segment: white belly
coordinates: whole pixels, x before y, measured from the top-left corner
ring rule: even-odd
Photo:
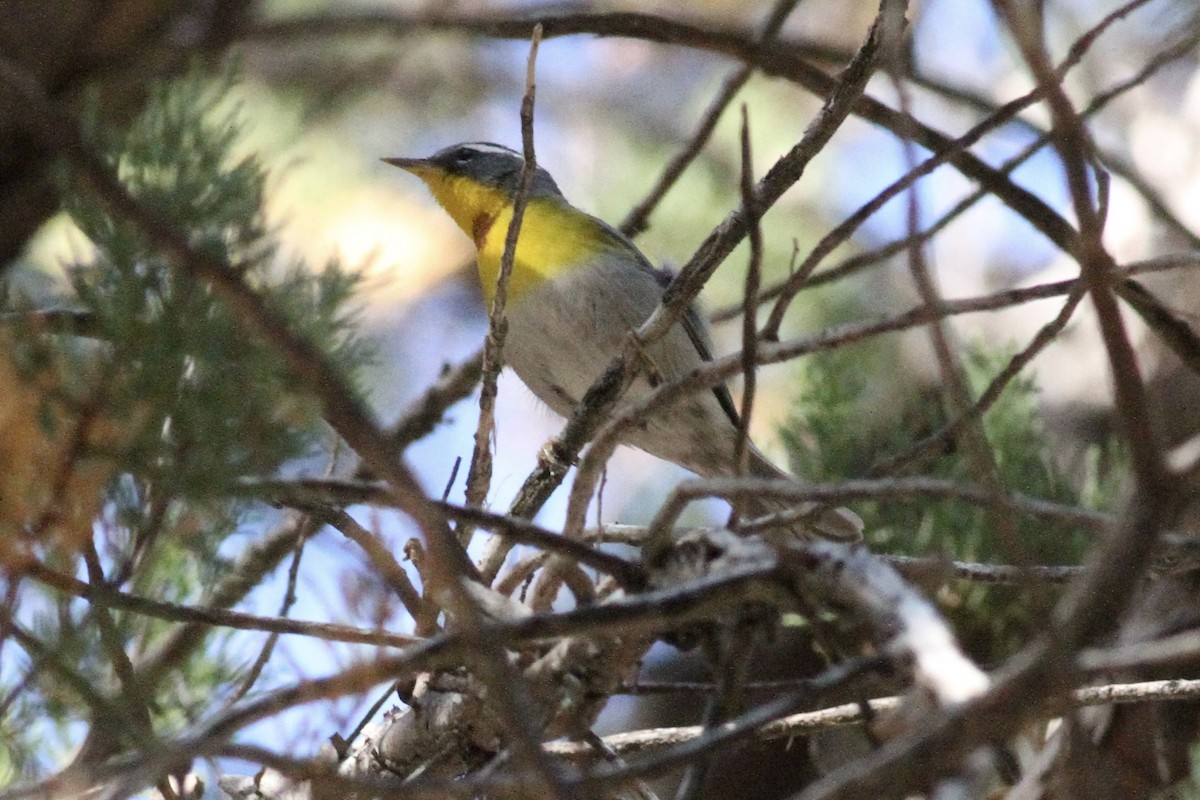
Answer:
[[[655,276],[629,268],[602,266],[569,272],[520,296],[508,308],[509,330],[505,346],[505,359],[535,395],[566,418],[619,351],[629,331],[641,325],[657,306],[661,292]],[[660,412],[634,431],[623,441],[703,475],[726,474],[732,464],[735,430],[712,391],[703,390]],[[703,362],[684,328],[677,326],[647,351],[659,378],[668,381],[683,375]],[[623,398],[623,405],[642,396],[652,388],[644,369]]]

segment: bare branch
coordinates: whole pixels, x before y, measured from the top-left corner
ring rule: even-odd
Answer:
[[[461,523],[485,528],[512,543],[533,546],[561,555],[615,577],[625,588],[636,589],[645,586],[645,575],[638,566],[623,559],[592,548],[577,540],[567,539],[526,519],[453,504],[442,501],[436,504],[447,517]],[[244,483],[247,495],[315,514],[329,511],[326,505],[345,506],[365,504],[387,507],[398,507],[398,501],[386,486],[370,483],[315,479],[299,479],[288,481],[257,481]]]
[[[887,52],[897,46],[904,29],[907,4],[902,0],[883,0],[866,41],[838,80],[832,82],[821,110],[810,124],[799,142],[773,166],[755,187],[756,209],[763,214],[800,178],[809,162],[825,145],[845,120],[856,102],[861,98],[877,62]],[[719,265],[748,232],[746,215],[738,210],[731,213],[704,241],[668,287],[658,308],[632,336],[626,350],[610,367],[609,372],[623,367],[627,373],[635,350],[663,336],[678,320]],[[616,436],[603,440],[598,435],[580,466],[570,494],[565,534],[577,537],[583,528],[586,510],[602,469],[616,445]],[[577,413],[585,413],[591,407],[586,396]],[[594,389],[606,383],[606,377],[602,377]],[[612,430],[615,419],[604,428]]]
[[[535,76],[536,57],[542,34],[541,24],[534,26],[527,63],[526,85],[520,112],[524,158],[513,203],[512,215],[507,229],[489,316],[489,327],[484,347],[479,421],[475,436],[474,447],[467,479],[466,499],[469,506],[482,507],[489,489],[492,470],[491,445],[495,430],[494,415],[498,376],[503,366],[503,350],[508,328],[506,313],[508,283],[513,269],[517,244],[534,175],[537,169],[533,144],[533,112],[536,89]],[[469,543],[469,528],[459,533],[460,542],[465,546]]]
[[[645,198],[629,212],[617,228],[630,237],[640,234],[648,227],[650,214],[707,143],[724,111],[753,74],[754,68],[752,64],[747,63],[737,69],[726,78],[719,92],[710,103],[693,129],[692,136],[667,163],[657,181]],[[772,40],[800,0],[777,0],[763,28],[761,37],[764,42]]]
[[[706,497],[719,497],[732,501],[751,495],[771,496],[799,503],[804,501],[831,504],[867,499],[877,500],[910,498],[955,499],[985,507],[1023,513],[1038,519],[1074,525],[1096,533],[1111,531],[1114,520],[1111,515],[1025,496],[1017,493],[958,483],[954,481],[919,476],[904,478],[887,478],[871,480],[846,480],[831,484],[801,484],[796,482],[749,478],[709,479],[682,482],[674,489],[649,526],[650,531],[668,529],[689,502]],[[762,523],[748,521],[742,528],[751,531],[787,523],[787,515],[781,514],[765,518]]]
[[[1073,706],[1082,706],[1159,701],[1183,701],[1200,698],[1200,680],[1163,680],[1080,688],[1074,691],[1071,698]],[[814,711],[792,714],[761,726],[754,731],[754,739],[762,741],[800,736],[824,728],[863,724],[870,719],[864,715],[864,703],[851,703]],[[699,739],[704,733],[702,726],[685,726],[615,734],[604,738],[605,743],[620,755],[630,755],[654,751]],[[586,745],[571,743],[551,743],[546,746],[550,752],[566,757],[582,758],[590,754]],[[901,697],[881,697],[865,701],[873,715],[896,710],[902,701]]]
[[[391,647],[406,647],[422,640],[415,637],[376,631],[370,631],[338,624],[310,622],[272,616],[261,616],[218,608],[199,606],[189,606],[158,601],[82,582],[71,576],[54,570],[37,562],[24,566],[25,574],[41,583],[66,594],[84,599],[103,607],[122,610],[164,620],[186,623],[202,628],[219,627],[274,633],[302,635],[332,641],[369,644]]]
[[[741,154],[742,159],[741,188],[743,214],[748,221],[750,253],[744,287],[744,305],[742,339],[743,364],[742,369],[743,384],[741,414],[735,451],[735,461],[740,472],[745,473],[748,467],[749,445],[749,431],[757,382],[757,365],[755,359],[755,352],[758,340],[756,310],[761,277],[762,253],[763,248],[761,225],[754,193],[748,110],[742,105]]]
[[[400,417],[388,434],[388,443],[394,456],[398,458],[409,445],[429,434],[443,418],[449,407],[468,396],[482,378],[483,352],[479,351],[457,366],[446,369],[436,382],[429,387]]]
[[[416,635],[427,635],[436,630],[437,607],[421,596],[409,577],[407,572],[396,559],[391,550],[374,534],[366,529],[345,510],[316,507],[309,507],[308,511],[316,518],[336,529],[362,549],[375,569],[400,600],[414,621]]]
[[[966,425],[976,423],[999,398],[1004,390],[1039,353],[1052,343],[1069,322],[1084,295],[1082,288],[1076,286],[1068,295],[1066,303],[1055,318],[1042,327],[1026,347],[1011,357],[1003,369],[993,377],[989,384],[974,403],[941,428],[911,445],[907,450],[873,466],[871,471],[873,475],[895,474],[918,463],[939,448],[955,440],[960,430]]]

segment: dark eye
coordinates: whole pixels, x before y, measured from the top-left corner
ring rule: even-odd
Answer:
[[[457,166],[466,166],[474,157],[477,151],[467,148],[460,148],[452,153],[451,158],[453,164]]]

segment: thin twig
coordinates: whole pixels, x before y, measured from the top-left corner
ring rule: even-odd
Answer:
[[[954,441],[964,426],[979,421],[999,398],[1009,383],[1043,350],[1052,343],[1067,325],[1084,296],[1083,288],[1075,288],[1068,295],[1067,300],[1057,316],[1043,326],[1024,349],[1013,355],[1003,369],[998,372],[971,407],[960,413],[944,426],[913,444],[904,451],[872,466],[870,474],[876,476],[897,474],[920,463],[923,459]]]
[[[832,80],[824,104],[797,144],[773,165],[755,187],[756,207],[763,214],[800,178],[810,161],[829,141],[861,98],[878,59],[897,45],[904,29],[907,4],[902,0],[884,0],[865,42],[838,80]],[[620,376],[625,375],[634,363],[633,354],[667,333],[702,289],[706,281],[748,232],[746,216],[738,209],[731,213],[705,240],[665,291],[661,304],[644,324],[632,336],[629,343],[594,388],[604,387],[609,380],[614,389],[621,388]],[[587,507],[596,487],[600,470],[613,452],[618,440],[614,436],[602,444],[599,435],[580,464],[569,498],[565,535],[578,536],[584,527]],[[613,402],[606,394],[601,396],[605,413]],[[612,430],[614,420],[604,426]]]
[[[755,199],[748,113],[747,107],[742,104],[741,150],[741,194],[744,214],[748,222],[750,252],[745,276],[743,325],[742,329],[743,381],[742,401],[734,455],[734,462],[741,474],[748,470],[749,446],[749,432],[757,381],[756,347],[758,342],[756,309],[761,277],[762,252],[763,248],[761,224]]]
[[[525,90],[522,100],[520,114],[524,158],[513,202],[512,214],[506,233],[497,281],[489,314],[489,326],[483,353],[479,424],[475,434],[474,447],[466,484],[466,499],[469,507],[482,507],[489,489],[492,470],[491,444],[495,433],[495,406],[498,376],[503,366],[503,350],[508,328],[506,309],[509,281],[514,265],[516,250],[533,177],[537,169],[533,144],[533,114],[536,91],[535,72],[536,57],[543,29],[538,24],[533,30],[527,62]],[[469,532],[460,531],[459,536],[463,545],[468,544]]]
[[[993,584],[1011,584],[1030,577],[1050,583],[1062,583],[1080,574],[1083,568],[1076,566],[1034,566],[1023,568],[1011,565],[958,561],[936,556],[921,557],[892,555],[879,555],[879,557],[909,579],[927,580],[931,576],[942,576],[959,580]],[[650,529],[644,526],[610,524],[587,533],[586,540],[640,547],[649,539]],[[1191,551],[1190,543],[1164,541],[1164,552],[1170,553],[1174,550]],[[1096,519],[1094,531],[1110,530],[1116,523],[1115,517],[1108,517],[1108,528],[1104,527],[1105,519]]]
[[[111,726],[107,734],[110,738],[131,744],[137,743],[147,735],[145,720],[139,718],[139,711],[145,711],[144,703],[137,704],[142,707],[129,708],[122,702],[113,702],[98,691],[91,679],[65,662],[62,652],[43,641],[16,621],[7,607],[0,607],[0,621],[11,639],[28,654],[32,663],[54,677],[56,684],[76,694],[90,708],[94,724]]]
[[[1097,533],[1110,531],[1114,522],[1111,515],[1056,503],[1007,491],[997,492],[989,488],[929,477],[917,476],[905,478],[846,480],[831,484],[800,484],[796,482],[754,478],[720,478],[684,481],[676,486],[649,526],[650,531],[669,528],[689,503],[701,498],[714,497],[735,501],[751,496],[773,497],[797,503],[808,502],[835,504],[867,499],[875,500],[920,498],[927,499],[953,499],[988,508],[1013,511],[1038,519],[1073,525]],[[787,522],[789,516],[779,513],[777,522],[769,516],[760,527],[756,522],[745,522],[742,529],[750,531]]]
[[[754,64],[746,63],[735,70],[726,78],[720,90],[707,107],[696,125],[690,138],[667,163],[655,184],[645,198],[627,214],[618,227],[620,231],[632,237],[644,232],[648,226],[650,215],[687,168],[693,162],[710,138],[722,114],[754,73]],[[765,43],[774,38],[800,0],[778,0],[763,26],[761,38]]]
[[[536,547],[558,554],[614,577],[627,589],[635,590],[645,586],[645,574],[639,566],[616,556],[593,548],[578,540],[569,539],[520,517],[461,506],[443,501],[436,505],[449,518],[462,523],[484,528],[512,543]],[[387,487],[365,482],[315,479],[297,479],[277,481],[258,481],[242,484],[247,496],[268,500],[274,504],[292,507],[315,515],[335,513],[331,506],[348,506],[364,504],[387,507],[399,507],[399,502]],[[337,515],[322,520],[340,529]]]
[[[702,726],[705,735],[709,735],[742,712],[745,698],[745,687],[751,667],[751,657],[756,638],[763,632],[759,628],[736,619],[723,625],[716,635],[717,643],[714,669],[717,678],[706,704]],[[677,800],[694,800],[700,796],[713,764],[713,752],[706,752],[689,759],[675,796]]]
[[[117,678],[116,697],[129,721],[137,726],[137,735],[143,737],[154,735],[149,705],[149,697],[138,683],[136,673],[127,653],[116,624],[108,608],[91,606],[88,617],[98,630],[102,648],[107,652]],[[106,759],[119,750],[119,730],[113,730],[111,721],[93,715],[87,737],[75,760],[77,764],[92,763]],[[82,553],[91,586],[108,586],[93,542],[89,541],[83,546]],[[105,709],[93,708],[94,713]]]
[[[1063,584],[1081,575],[1085,567],[1075,566],[1018,565],[955,561],[936,557],[919,557],[892,555],[880,555],[881,559],[896,569],[899,573],[921,585],[920,579],[941,575],[957,580],[994,585],[1026,585],[1031,581],[1052,584]]]
[[[288,572],[285,593],[277,616],[286,618],[297,599],[296,589],[298,582],[300,565],[305,546],[316,530],[315,526],[305,525],[302,531],[302,535],[297,537],[292,560]],[[246,695],[257,681],[268,662],[279,640],[279,634],[271,633],[255,661],[247,672],[237,689],[228,701],[227,705],[236,702]],[[330,477],[336,469],[340,450],[340,442],[335,438],[332,448],[331,456],[326,466],[325,477]]]
[[[447,516],[487,528],[495,535],[509,539],[514,543],[540,548],[612,576],[627,590],[636,590],[645,587],[645,573],[639,566],[616,556],[593,548],[576,539],[570,539],[541,527],[521,518],[447,504],[442,507]]]
[[[1200,631],[1189,630],[1151,641],[1141,641],[1107,647],[1088,648],[1080,652],[1078,659],[1080,668],[1089,672],[1100,672],[1162,666],[1193,662],[1200,656]]]
[[[39,582],[61,592],[109,608],[117,609],[169,621],[193,624],[201,628],[218,627],[273,633],[301,635],[331,641],[370,644],[378,646],[403,648],[423,640],[413,637],[379,631],[369,631],[339,624],[310,622],[271,616],[262,616],[212,607],[176,604],[159,601],[85,583],[71,576],[35,562],[24,566],[25,574]]]
[[[310,536],[316,524],[306,516],[289,514],[288,518],[242,551],[232,566],[210,591],[203,593],[203,602],[209,609],[228,609],[240,601],[277,567],[284,557],[293,550],[296,540]],[[138,662],[139,679],[145,687],[155,687],[177,667],[191,653],[205,642],[206,625],[198,621],[184,624],[165,635],[160,643]]]
[[[1070,699],[1073,706],[1091,706],[1115,703],[1129,703],[1194,700],[1200,696],[1200,680],[1183,680],[1179,679],[1085,687],[1074,691]],[[754,734],[755,740],[764,741],[795,737],[826,728],[862,724],[868,721],[861,703],[849,703],[815,711],[793,714],[759,727]],[[705,735],[704,728],[698,725],[627,732],[604,737],[605,744],[619,754],[624,756],[656,750],[699,739]],[[587,748],[577,743],[550,743],[545,747],[556,755],[578,758],[587,755]],[[890,711],[899,707],[902,697],[881,697],[865,701],[873,714]]]
[[[279,633],[271,633],[254,661],[228,700],[227,704],[235,703],[248,694],[261,675],[267,664],[279,640]],[[297,599],[296,588],[298,581],[300,563],[308,536],[297,538],[288,572],[285,591],[277,617],[286,618]]]
[[[696,580],[683,587],[645,592],[616,602],[549,615],[487,623],[488,634],[509,647],[561,636],[617,635],[626,636],[653,634],[728,612],[732,602],[742,602],[758,593],[754,587],[778,580],[778,566],[770,562],[740,569],[721,576]],[[180,746],[204,748],[205,743],[221,740],[253,723],[299,705],[322,699],[347,696],[399,677],[444,666],[457,666],[478,656],[477,636],[464,630],[415,641],[400,654],[382,654],[344,668],[334,675],[296,682],[201,723],[193,736],[179,742]]]
[[[481,507],[487,495],[492,471],[491,443],[495,428],[494,412],[497,379],[503,364],[503,347],[509,325],[505,317],[508,281],[513,269],[519,235],[533,178],[537,168],[533,144],[533,115],[536,90],[535,73],[536,58],[543,31],[542,24],[533,26],[527,65],[525,89],[520,111],[524,158],[506,237],[489,318],[489,331],[485,341],[479,423],[475,437],[474,449],[467,479],[466,498],[469,507]],[[528,713],[530,700],[517,672],[509,662],[502,646],[486,631],[480,615],[472,607],[469,619],[460,621],[476,638],[483,656],[475,665],[493,700],[491,707],[501,727],[506,733],[515,758],[538,777],[541,790],[549,797],[567,800],[557,769],[537,746],[540,738],[533,715]],[[459,543],[465,548],[469,543],[472,529],[466,525],[458,531]]]
[[[400,418],[387,434],[388,444],[395,457],[399,457],[409,445],[429,434],[443,418],[449,407],[468,396],[480,381],[482,373],[483,355],[482,349],[454,367],[444,369],[438,380],[427,388],[424,393],[403,412]]]
[[[806,789],[804,800],[859,797],[913,791],[958,767],[969,753],[982,744],[1005,738],[1072,688],[1079,674],[1072,667],[1077,650],[1116,625],[1150,557],[1155,538],[1174,516],[1178,496],[1164,469],[1150,431],[1143,387],[1113,293],[1115,266],[1100,241],[1100,225],[1091,202],[1087,176],[1087,137],[1048,60],[1040,33],[1021,6],[997,3],[1050,106],[1059,150],[1081,231],[1064,239],[1060,245],[1079,261],[1083,278],[1095,305],[1116,389],[1117,418],[1130,448],[1136,487],[1121,524],[1093,553],[1089,569],[1073,583],[1051,618],[1047,631],[1016,656],[991,691],[962,706],[943,711],[903,737],[853,763],[841,767]],[[1059,223],[1028,218],[1043,231]],[[920,777],[910,766],[921,763]]]
[[[393,684],[380,694],[375,701],[363,714],[359,721],[346,737],[342,737],[345,747],[356,741],[368,724],[379,712],[390,697],[397,693],[398,684]]]
[[[955,417],[965,421],[960,425],[967,464],[979,483],[994,492],[1003,492],[1003,484],[996,458],[979,415],[971,415],[974,403],[965,369],[951,340],[950,332],[940,319],[927,325],[926,330],[945,392],[946,404]],[[943,301],[936,279],[928,265],[922,244],[914,243],[907,250],[908,268],[918,295],[926,306],[937,309]],[[989,520],[1000,548],[1007,552],[1008,558],[1019,563],[1030,562],[1030,557],[1017,534],[1014,521],[1006,509],[1000,508]],[[912,242],[920,231],[921,209],[919,183],[913,183],[906,192],[906,220],[908,237]],[[906,116],[912,117],[909,93],[901,80],[893,79],[900,105]],[[905,161],[911,173],[917,162],[916,146],[905,137],[901,142]]]
[[[777,343],[764,343],[759,346],[757,362],[761,364],[775,363],[830,349],[885,333],[906,329],[929,320],[952,314],[976,312],[1065,293],[1076,283],[1069,280],[958,301],[945,301],[938,310],[920,306],[907,312],[880,320],[848,324],[826,330],[808,337]],[[734,376],[741,368],[741,354],[735,353],[705,363],[678,379],[660,385],[623,407],[609,419],[594,437],[588,460],[602,461],[611,455],[626,430],[690,393],[701,391]],[[593,479],[592,475],[581,469],[573,489],[573,495],[583,478]]]
[[[1147,400],[1134,351],[1118,309],[1113,287],[1118,268],[1102,242],[1103,222],[1093,204],[1088,173],[1089,136],[1060,84],[1061,77],[1048,66],[1044,45],[1028,11],[1016,8],[1009,0],[996,0],[997,7],[1005,18],[1030,69],[1046,94],[1046,101],[1053,118],[1056,148],[1060,153],[1074,210],[1080,226],[1080,248],[1074,253],[1094,307],[1113,375],[1117,416],[1129,449],[1133,469],[1142,493],[1151,497],[1157,496],[1166,488],[1166,474],[1151,423]],[[1142,542],[1130,549],[1133,560],[1122,565],[1133,573],[1139,561],[1148,559],[1151,542]]]
[[[360,547],[367,556],[373,567],[396,595],[414,621],[414,633],[420,637],[436,631],[438,611],[437,607],[422,596],[413,584],[406,571],[393,554],[391,549],[384,544],[377,535],[366,529],[344,509],[334,509],[316,510],[310,511],[314,516],[337,530]]]
[[[441,495],[441,501],[445,503],[448,499],[452,490],[462,463],[461,457],[456,457],[452,466],[451,472]]]

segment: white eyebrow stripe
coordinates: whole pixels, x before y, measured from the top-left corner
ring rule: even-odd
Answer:
[[[509,148],[499,145],[483,142],[473,142],[465,144],[464,146],[481,153],[487,153],[519,156],[520,154]]]

